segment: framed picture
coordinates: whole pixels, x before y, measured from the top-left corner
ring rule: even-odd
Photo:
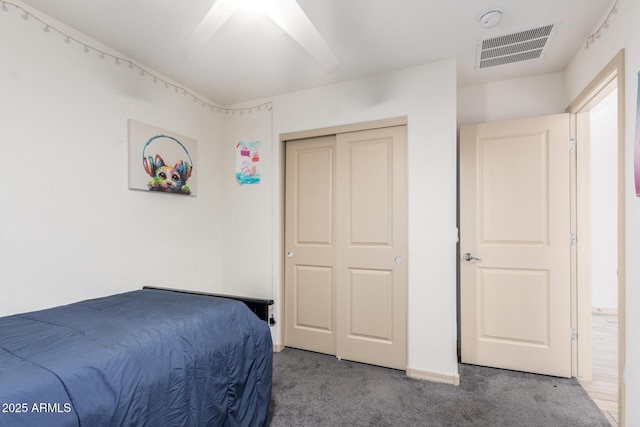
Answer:
[[[135,190],[152,191],[195,196],[197,192],[197,145],[196,140],[131,119],[128,122],[129,146],[129,188]]]

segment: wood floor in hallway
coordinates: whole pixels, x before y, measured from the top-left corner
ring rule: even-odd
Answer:
[[[583,387],[602,411],[613,426],[618,426],[618,315],[594,312],[592,317],[593,327],[592,339],[593,351],[593,381],[579,381]]]

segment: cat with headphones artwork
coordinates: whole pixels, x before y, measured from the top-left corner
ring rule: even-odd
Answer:
[[[191,191],[186,182],[191,175],[192,167],[189,163],[181,160],[172,167],[166,165],[160,155],[156,155],[154,160],[152,156],[143,159],[143,164],[145,171],[153,178],[148,183],[149,190],[171,192],[175,193],[190,194]]]
[[[195,197],[198,192],[198,174],[196,168],[198,147],[195,139],[129,118],[128,124],[129,142],[129,189],[153,193],[170,194]]]
[[[174,138],[166,135],[157,135],[148,140],[143,150],[143,165],[144,169],[152,178],[148,183],[148,189],[154,191],[160,191],[184,194],[191,194],[191,190],[187,184],[187,180],[191,177],[193,167],[190,154],[181,142]],[[182,147],[189,158],[189,162],[180,160],[173,166],[167,165],[159,154],[152,156],[145,156],[144,151],[149,144],[159,138],[168,138],[174,141]]]
[[[148,184],[149,190],[158,191],[164,191],[174,193],[191,194],[191,190],[187,184],[187,181],[191,176],[192,163],[180,160],[173,166],[165,165],[159,154],[156,154],[155,159],[151,156],[144,157],[144,148],[142,151],[142,164],[145,170],[152,178]],[[191,161],[191,156],[187,150],[181,142],[174,138],[166,135],[157,135],[148,140],[144,147],[146,149],[149,144],[158,138],[167,138],[171,139],[181,146]]]

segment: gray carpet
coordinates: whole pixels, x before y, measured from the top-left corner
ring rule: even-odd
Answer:
[[[330,356],[288,348],[274,355],[273,386],[270,419],[270,427],[291,426],[530,426],[556,427],[565,426],[610,426],[603,415],[575,379],[564,379],[468,365],[460,365],[461,386],[455,386],[424,381],[409,378],[401,371],[339,360]]]

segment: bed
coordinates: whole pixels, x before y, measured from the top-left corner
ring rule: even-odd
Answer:
[[[259,426],[267,424],[272,380],[272,343],[268,323],[260,319],[242,302],[233,299],[156,289],[143,289],[54,308],[0,318],[0,425],[5,426]]]

